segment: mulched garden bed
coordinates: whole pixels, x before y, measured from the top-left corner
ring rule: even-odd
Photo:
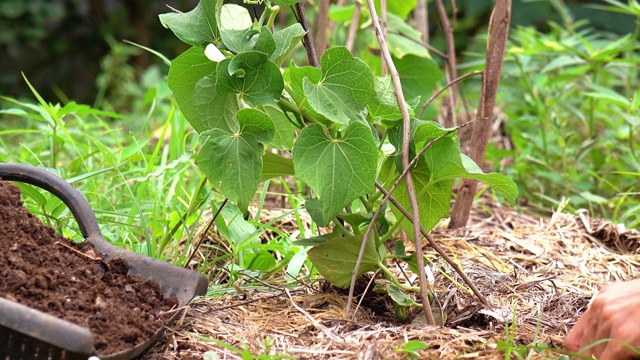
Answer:
[[[220,297],[195,299],[181,325],[145,355],[143,359],[202,359],[205,353],[211,352],[223,359],[241,359],[242,355],[214,341],[219,341],[256,354],[284,355],[304,359],[403,359],[408,357],[400,351],[409,340],[423,340],[429,347],[420,351],[420,359],[504,359],[507,347],[521,346],[517,350],[526,352],[529,359],[558,359],[560,354],[543,348],[562,348],[564,336],[585,309],[592,296],[606,283],[640,277],[640,234],[623,226],[588,217],[583,213],[570,214],[557,210],[550,218],[528,214],[526,208],[513,209],[485,199],[473,211],[468,228],[457,230],[437,228],[431,234],[448,252],[456,257],[467,274],[492,305],[493,309],[483,309],[472,295],[442,273],[461,283],[456,274],[439,260],[439,256],[427,246],[424,253],[431,259],[433,289],[442,303],[446,316],[445,326],[430,328],[418,323],[394,321],[392,310],[381,314],[379,307],[361,307],[354,319],[345,319],[344,312],[347,296],[340,291],[301,279],[306,285],[290,290],[268,278],[263,290],[232,293]],[[298,230],[295,215],[284,216],[286,209],[263,209],[263,221],[288,234]],[[211,246],[223,249],[225,240],[214,235],[208,240]],[[412,281],[415,276],[402,264],[404,271]],[[390,264],[401,279],[400,267]],[[261,284],[246,277],[254,288]],[[412,244],[406,243],[407,252],[413,250]],[[310,219],[302,219],[303,225],[311,224]],[[380,303],[378,298],[369,303]]]
[[[172,309],[178,304],[175,298],[164,299],[163,293],[155,282],[127,274],[129,266],[125,259],[114,259],[106,263],[90,243],[76,243],[62,237],[23,207],[18,186],[0,180],[0,249],[0,296],[87,328],[92,332],[97,353],[104,355],[128,349],[150,338],[165,323],[167,316],[162,313]]]

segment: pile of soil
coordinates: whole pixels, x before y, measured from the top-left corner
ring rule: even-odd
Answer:
[[[157,283],[127,274],[130,267],[125,259],[116,259],[106,262],[90,243],[75,243],[62,237],[23,207],[18,186],[0,180],[0,249],[0,296],[87,328],[92,332],[97,353],[104,355],[127,349],[148,339],[163,325],[168,316],[162,313],[178,305],[175,297],[165,299]]]

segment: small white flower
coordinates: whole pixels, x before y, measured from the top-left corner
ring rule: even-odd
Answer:
[[[208,44],[206,47],[204,52],[207,58],[212,61],[217,63],[225,59],[227,59],[226,58],[214,44]]]

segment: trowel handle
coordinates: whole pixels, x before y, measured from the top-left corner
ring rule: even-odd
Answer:
[[[91,238],[93,242],[99,239],[105,241],[101,233],[96,219],[94,213],[89,204],[82,194],[61,178],[44,169],[22,164],[8,163],[0,163],[0,176],[3,180],[27,183],[41,188],[50,192],[62,200],[67,206],[75,217],[81,232],[85,239]]]

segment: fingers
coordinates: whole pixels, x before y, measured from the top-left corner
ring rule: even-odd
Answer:
[[[601,353],[595,355],[601,360],[630,360],[638,357],[635,353],[619,340],[612,340],[607,342],[606,346]],[[626,324],[620,326],[613,331],[610,336],[615,339],[632,339],[637,338],[637,326],[634,324]],[[637,347],[638,344],[625,344]]]
[[[594,345],[598,340],[609,337],[609,332],[606,323],[602,323],[601,318],[601,310],[596,306],[597,302],[594,302],[588,311],[589,315],[585,327],[579,347],[584,350],[579,353],[589,356],[595,355],[596,356],[600,355],[604,350],[608,343],[605,342],[601,344]]]
[[[573,352],[577,352],[580,348],[580,345],[582,341],[583,335],[590,317],[589,316],[589,311],[587,310],[579,319],[573,327],[568,334],[565,339],[565,345],[566,349]]]

